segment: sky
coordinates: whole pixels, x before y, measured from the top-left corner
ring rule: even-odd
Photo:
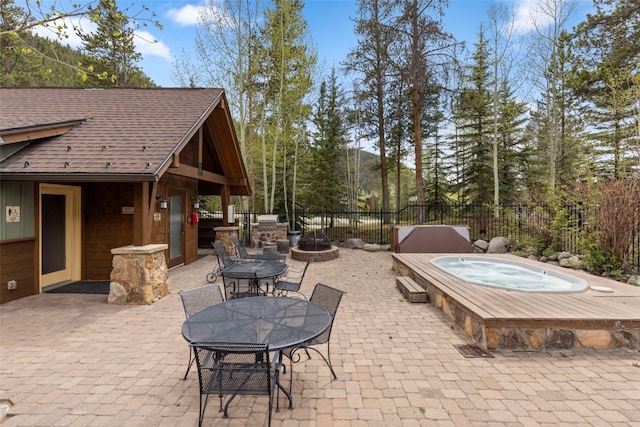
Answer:
[[[163,87],[172,87],[178,84],[171,79],[171,64],[185,52],[194,53],[195,30],[199,11],[205,0],[118,0],[118,5],[121,9],[133,3],[132,9],[135,10],[144,5],[154,12],[163,29],[147,26],[140,31],[136,40],[137,49],[143,56],[143,60],[138,64],[155,83]],[[303,14],[308,24],[311,41],[316,45],[319,63],[324,65],[324,69],[328,70],[333,66],[339,67],[340,63],[356,45],[357,41],[353,31],[353,19],[357,14],[357,0],[305,0]],[[444,24],[445,30],[452,33],[458,41],[466,41],[467,47],[472,48],[481,21],[486,19],[486,10],[493,1],[489,0],[450,0],[449,5],[445,12]],[[516,26],[521,34],[532,30],[532,14],[535,9],[536,0],[498,0],[513,4],[516,11]],[[591,0],[578,0],[578,11],[576,15],[576,23],[583,19],[592,4]],[[67,42],[73,47],[79,47],[79,42],[72,34]],[[90,28],[84,23],[84,28]]]

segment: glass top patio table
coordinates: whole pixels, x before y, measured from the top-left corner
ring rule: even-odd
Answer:
[[[311,301],[296,298],[286,297],[256,296],[229,300],[206,308],[194,314],[184,321],[182,328],[183,337],[190,343],[201,342],[248,343],[268,344],[270,349],[275,351],[296,346],[317,337],[329,327],[332,317],[325,308]]]

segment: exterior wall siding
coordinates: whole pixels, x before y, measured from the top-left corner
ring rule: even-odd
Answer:
[[[4,303],[37,293],[35,276],[37,269],[37,259],[36,254],[37,246],[35,238],[17,241],[0,243],[0,303]],[[12,290],[7,290],[7,283],[11,280],[16,280],[16,289]]]

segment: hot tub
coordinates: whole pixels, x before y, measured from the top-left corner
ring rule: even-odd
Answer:
[[[430,261],[434,266],[469,283],[512,291],[544,293],[573,293],[584,292],[589,288],[586,281],[580,278],[552,270],[512,260],[482,256],[465,257],[461,256],[444,256],[435,258]]]

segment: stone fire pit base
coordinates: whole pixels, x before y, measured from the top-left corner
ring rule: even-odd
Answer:
[[[317,251],[308,251],[300,250],[297,246],[290,248],[291,255],[294,260],[305,261],[305,262],[312,258],[314,262],[319,262],[328,261],[339,258],[339,251],[338,247],[334,246],[327,250]]]

